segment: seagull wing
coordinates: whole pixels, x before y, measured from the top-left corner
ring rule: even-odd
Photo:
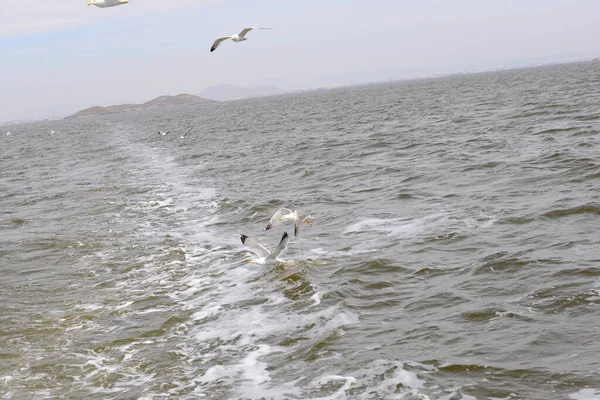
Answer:
[[[298,210],[296,210],[296,214],[294,230],[294,236],[297,237],[302,224],[309,216],[309,214]]]
[[[243,37],[247,34],[252,30],[265,30],[272,29],[274,28],[269,28],[251,27],[246,27],[248,28],[244,28],[238,35],[239,37]]]
[[[287,215],[293,212],[292,211],[286,208],[280,208],[271,218],[268,223],[265,229],[266,230],[272,229],[272,228],[276,226],[281,222],[280,219],[286,215]]]
[[[286,231],[284,233],[277,247],[272,251],[268,257],[270,259],[274,259],[276,258],[286,250],[289,241],[289,237]]]
[[[271,253],[253,238],[243,234],[239,236],[246,249],[256,254],[260,258],[268,258]]]
[[[215,40],[215,41],[211,47],[210,51],[212,52],[217,49],[217,48],[220,44],[222,42],[226,40],[231,39],[230,35],[225,37],[221,37]]]
[[[182,136],[185,137],[190,133],[193,128],[191,128]]]
[[[248,28],[244,28],[238,35],[239,37],[243,37],[252,30],[256,29],[260,29],[259,28],[251,27],[246,27]]]

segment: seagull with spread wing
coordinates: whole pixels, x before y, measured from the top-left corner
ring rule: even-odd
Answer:
[[[295,225],[294,228],[294,236],[297,237],[302,223],[306,223],[307,225],[312,226],[312,217],[307,213],[303,212],[299,210],[292,211],[286,208],[280,208],[271,218],[264,230],[269,230],[276,226],[281,222],[287,220],[293,220]]]
[[[190,133],[193,128],[191,128],[182,136],[179,137],[182,139],[183,139]]]
[[[287,232],[284,233],[278,245],[272,252],[268,250],[253,238],[243,234],[240,235],[240,239],[248,251],[255,253],[259,258],[252,260],[248,262],[263,265],[275,264],[283,261],[277,258],[287,249],[289,238]]]
[[[274,29],[272,28],[262,28],[252,27],[248,27],[243,29],[240,33],[229,36],[221,37],[215,40],[215,41],[211,47],[210,51],[212,52],[216,50],[217,48],[223,41],[231,39],[234,42],[241,42],[246,40],[248,39],[244,36],[247,34],[252,30],[267,29]]]
[[[129,0],[91,0],[86,4],[89,6],[94,5],[101,8],[113,7],[116,6],[129,3],[131,1]]]

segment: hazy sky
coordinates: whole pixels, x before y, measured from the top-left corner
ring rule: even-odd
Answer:
[[[522,59],[600,56],[600,1],[596,0],[409,0],[133,0],[130,4],[104,9],[86,6],[87,0],[0,0],[0,121],[65,115],[90,106],[146,101],[161,94],[198,93],[208,86],[223,83],[245,86],[272,85],[287,89],[305,88],[436,72],[446,72],[482,66],[500,66]],[[233,34],[247,26],[272,27],[276,30],[251,32],[244,43],[225,42],[213,54],[208,51],[215,37]]]

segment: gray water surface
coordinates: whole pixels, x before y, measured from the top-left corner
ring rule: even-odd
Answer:
[[[11,137],[0,137],[0,396],[4,399],[465,399],[600,399],[600,63],[574,64],[320,91],[257,99],[13,126]],[[272,249],[291,224],[263,231],[271,215],[282,205],[309,211],[315,220],[291,241],[282,266],[251,265],[238,236],[244,232]],[[158,136],[157,130],[172,130],[172,135]],[[193,126],[185,140],[178,137]]]

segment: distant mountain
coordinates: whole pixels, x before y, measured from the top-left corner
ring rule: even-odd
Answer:
[[[131,111],[136,111],[155,108],[163,108],[173,106],[182,105],[197,104],[209,102],[213,102],[213,100],[208,99],[188,94],[181,94],[174,96],[169,96],[165,95],[161,96],[142,104],[123,104],[104,107],[100,106],[96,106],[85,109],[65,118],[75,118],[85,116],[91,116],[109,114]]]
[[[200,96],[211,99],[221,101],[234,100],[247,98],[268,96],[282,94],[286,93],[288,91],[275,87],[268,86],[250,87],[238,87],[238,86],[222,84],[223,85],[218,85],[209,87],[199,94]]]
[[[165,95],[161,96],[142,104],[143,107],[148,108],[167,107],[177,105],[183,105],[196,104],[208,102],[212,102],[212,100],[188,94],[180,94],[175,96],[169,96]]]

